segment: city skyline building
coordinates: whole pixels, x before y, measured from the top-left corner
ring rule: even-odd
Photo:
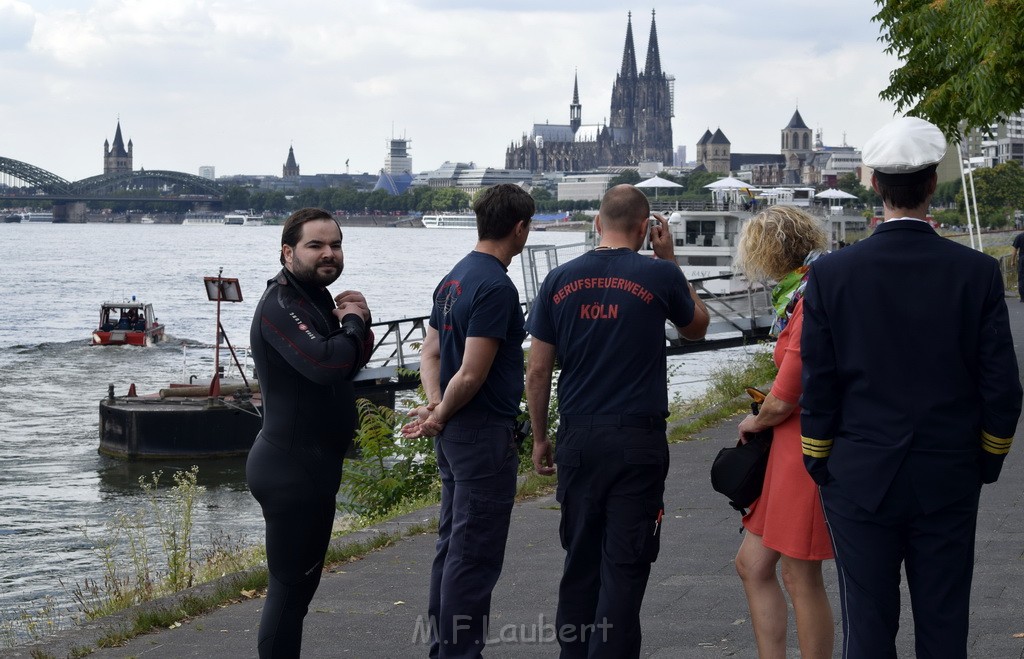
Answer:
[[[1007,116],[1005,121],[991,123],[986,130],[975,128],[966,132],[962,130],[964,150],[967,158],[983,158],[982,165],[992,167],[1013,160],[1024,166],[1024,109]]]
[[[404,138],[392,138],[387,141],[388,150],[385,159],[384,172],[391,174],[395,174],[405,172],[412,174],[412,159],[409,153],[409,147],[411,140]]]

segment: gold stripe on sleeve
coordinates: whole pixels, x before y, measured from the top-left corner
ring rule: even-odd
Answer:
[[[1008,453],[1011,447],[1013,441],[1013,437],[1007,438],[999,438],[983,431],[982,434],[982,448],[987,452],[997,455],[1004,455]]]
[[[813,458],[825,458],[829,456],[833,443],[833,439],[826,439],[822,440],[810,438],[802,436],[801,438],[803,455]]]

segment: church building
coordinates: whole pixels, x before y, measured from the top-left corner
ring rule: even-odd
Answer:
[[[133,172],[133,148],[132,141],[129,140],[126,149],[122,136],[120,124],[118,120],[112,147],[107,140],[104,141],[103,174]]]
[[[290,145],[286,161],[282,168],[282,178],[287,179],[292,179],[300,177],[300,168],[296,161],[294,154],[293,147]]]
[[[816,183],[814,164],[815,154],[824,148],[812,143],[812,131],[805,123],[797,108],[787,126],[781,130],[781,153],[775,154],[753,153],[733,153],[731,143],[719,127],[713,134],[709,128],[696,144],[697,171],[705,171],[727,175],[749,171],[749,179],[753,185],[796,185]]]
[[[673,100],[674,77],[662,72],[655,19],[653,11],[644,70],[638,73],[630,13],[627,20],[627,27],[621,67],[613,84],[608,124],[583,124],[578,88],[578,74],[575,78],[568,124],[535,124],[529,134],[524,133],[520,142],[513,142],[506,151],[505,169],[521,169],[533,172],[577,172],[612,166],[635,166],[644,161],[657,161],[667,165],[673,164],[673,146],[671,120],[674,115]]]

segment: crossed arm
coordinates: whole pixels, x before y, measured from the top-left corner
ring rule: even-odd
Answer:
[[[420,376],[427,399],[427,405],[415,408],[408,415],[414,419],[402,428],[403,437],[410,438],[436,436],[456,412],[463,407],[477,394],[487,377],[501,342],[493,337],[467,337],[462,365],[452,378],[442,395],[440,380],[440,346],[438,332],[434,327],[428,327],[422,348]]]

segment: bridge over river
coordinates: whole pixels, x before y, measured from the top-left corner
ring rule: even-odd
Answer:
[[[215,181],[187,173],[167,170],[151,170],[141,169],[128,172],[116,172],[94,176],[72,182],[44,169],[15,159],[0,157],[0,204],[15,205],[28,202],[48,201],[53,203],[54,222],[83,221],[86,203],[130,200],[144,202],[163,202],[207,208],[220,205],[223,195],[223,188]]]

